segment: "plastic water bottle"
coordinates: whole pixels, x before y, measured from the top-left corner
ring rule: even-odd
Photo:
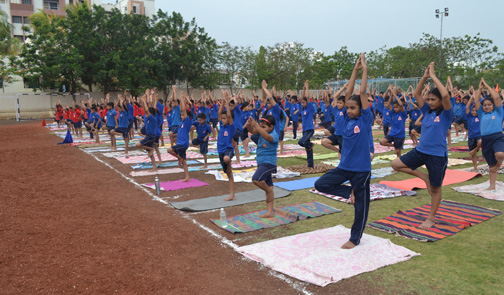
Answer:
[[[160,195],[160,183],[158,178],[156,175],[155,180],[155,184],[156,194],[159,195]]]
[[[220,222],[222,227],[226,227],[228,226],[226,214],[223,208],[221,208],[220,211]]]

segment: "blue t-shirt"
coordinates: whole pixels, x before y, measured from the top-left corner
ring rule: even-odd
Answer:
[[[117,116],[117,112],[113,109],[108,111],[106,117],[107,115],[107,127],[116,127],[116,123],[115,118]]]
[[[376,110],[380,113],[383,113],[384,109],[384,100],[381,96],[377,95],[375,97]]]
[[[279,105],[277,104],[275,104],[272,108],[267,110],[266,114],[269,115],[273,116],[275,119],[275,123],[274,128],[277,134],[280,134],[281,129],[280,126],[280,112],[282,111]]]
[[[101,128],[101,118],[98,112],[95,112],[93,115],[93,124],[99,128]]]
[[[278,123],[279,125],[279,130],[282,131],[285,129],[286,122],[287,118],[287,115],[284,110],[281,110],[281,111],[283,114],[283,119]]]
[[[397,113],[395,111],[391,111],[391,117],[392,125],[390,130],[388,136],[400,138],[405,138],[405,124],[407,116],[407,112],[405,111],[404,111]]]
[[[145,123],[146,135],[156,136],[156,130],[158,127],[157,120],[153,114],[151,114],[147,117],[146,118]]]
[[[430,107],[426,102],[421,109],[423,114],[422,123],[422,130],[421,139],[416,149],[423,153],[435,156],[447,156],[447,140],[446,142],[447,133],[451,126],[452,120],[454,115],[453,108],[447,111],[443,109],[439,115],[434,110],[430,112]]]
[[[233,111],[234,112],[233,125],[234,125],[236,129],[238,129],[242,130],[243,128],[244,123],[243,120],[243,113],[239,106],[236,106]]]
[[[228,150],[232,150],[233,148],[232,143],[232,139],[234,135],[236,128],[233,124],[223,125],[222,122],[219,122],[220,131],[219,129],[217,144],[217,149],[218,153],[223,153]]]
[[[468,138],[470,139],[475,138],[479,136],[481,136],[480,121],[478,117],[479,116],[473,116],[470,114],[469,114],[467,119],[468,123]]]
[[[344,122],[345,122],[346,107],[343,107],[341,110],[336,107],[333,110],[334,120],[334,124],[333,126],[335,130],[334,134],[337,135],[342,135],[343,133]]]
[[[167,121],[168,123],[168,127],[172,127],[173,123],[173,111],[169,111],[166,116]]]
[[[271,164],[277,166],[277,149],[279,141],[279,137],[275,130],[273,130],[269,133],[273,138],[273,142],[266,141],[258,132],[259,136],[256,154],[257,164],[266,163]]]
[[[252,111],[247,111],[243,112],[243,122],[245,122],[246,123],[250,117],[254,118],[254,111],[250,110]]]
[[[191,128],[192,124],[192,119],[187,116],[184,121],[183,120],[179,126],[177,138],[177,145],[179,145],[188,148],[189,146],[189,132]]]
[[[196,115],[194,119],[195,119],[195,122],[199,121],[198,120],[197,116],[202,113],[206,115],[206,119],[208,122],[209,116],[207,114],[207,108],[203,106],[204,107],[199,107],[196,113]]]
[[[291,118],[293,122],[298,122],[299,120],[299,108],[299,104],[295,103],[296,104],[291,104],[290,108],[290,112]],[[294,114],[297,110],[298,112],[298,113]]]
[[[134,110],[133,106],[129,103],[127,103],[128,115],[128,120],[134,120]]]
[[[325,103],[324,106],[325,108],[323,112],[324,116],[324,122],[333,122],[333,118],[332,113],[333,113],[333,109],[331,105],[325,106]]]
[[[314,112],[313,107],[312,107],[309,105],[307,105],[307,107],[301,110],[302,122],[303,126],[302,127],[303,132],[310,130],[314,130],[314,126],[313,117]]]
[[[350,118],[345,111],[344,115],[345,117],[343,133],[343,139],[341,161],[338,166],[338,168],[345,170],[357,172],[366,172],[371,171],[370,144],[370,138],[369,134],[371,131],[371,127],[374,117],[371,108],[361,109],[361,115],[353,119]]]
[[[414,124],[416,120],[420,117],[421,111],[419,109],[415,110],[413,109],[411,112],[411,120],[413,124]]]
[[[217,119],[218,117],[218,108],[219,108],[217,104],[216,103],[211,107],[210,112],[210,118],[213,119]]]
[[[453,106],[453,109],[455,117],[460,117],[462,116],[462,112],[465,113],[465,105],[459,102],[455,102],[452,106]]]
[[[128,113],[125,111],[123,111],[119,113],[119,118],[118,120],[119,128],[128,128],[129,123],[128,120]]]
[[[390,125],[392,120],[391,115],[392,111],[388,108],[384,108],[383,115],[383,126],[387,126]]]
[[[172,113],[172,126],[179,126],[181,122],[180,107],[179,105],[178,105],[174,107]]]
[[[196,127],[197,134],[197,138],[199,141],[203,141],[203,140],[207,135],[211,133],[211,129],[207,122],[203,125],[202,125],[198,122],[194,122],[193,125],[194,126]]]
[[[499,107],[499,108],[494,106],[494,110],[488,113],[483,111],[483,107],[481,104],[478,111],[478,115],[480,122],[480,128],[482,136],[488,135],[496,133],[502,133],[503,109]]]
[[[158,125],[162,125],[164,123],[164,119],[163,114],[164,108],[163,104],[158,101],[156,107],[158,112],[161,114],[160,117],[157,117],[158,123],[157,121]]]

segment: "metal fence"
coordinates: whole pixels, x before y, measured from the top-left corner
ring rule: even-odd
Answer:
[[[414,77],[412,78],[403,78],[399,79],[389,78],[372,78],[367,80],[368,86],[370,89],[377,88],[377,92],[381,91],[385,92],[389,85],[391,84],[401,88],[406,91],[411,84],[414,90],[417,86],[421,78],[419,77]],[[330,81],[324,84],[324,89],[329,84],[332,89],[338,89],[348,82],[348,80],[340,80],[338,81]],[[362,80],[356,80],[356,89],[359,89]]]

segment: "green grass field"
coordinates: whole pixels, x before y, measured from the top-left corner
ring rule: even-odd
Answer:
[[[421,242],[396,236],[367,227],[365,233],[384,238],[421,254],[408,261],[383,268],[373,272],[361,274],[358,278],[388,290],[393,294],[504,294],[504,217],[501,215],[470,228],[461,231],[453,236],[434,242]],[[311,193],[307,190],[293,191],[289,197],[275,200],[275,206],[282,206],[297,203],[308,202],[314,200],[344,210],[340,213],[333,214],[260,231],[255,234],[240,237],[240,244],[249,244],[329,227],[341,224],[350,228],[353,222],[354,212],[352,205],[336,201]],[[420,189],[417,196],[380,200],[371,202],[368,223],[393,214],[399,210],[405,210],[430,203],[430,197],[426,189]],[[504,202],[488,200],[477,196],[454,191],[449,187],[486,182],[489,176],[482,176],[463,183],[443,187],[443,199],[455,201],[504,211]],[[306,160],[295,158],[279,158],[278,165],[284,167],[306,163]],[[370,180],[374,183],[384,180],[401,180],[413,177],[402,173],[397,173],[391,176]],[[243,212],[264,209],[264,203],[244,204]],[[320,145],[316,145],[314,151],[320,154],[331,152]],[[452,152],[449,157],[469,157],[468,153],[459,153]],[[451,169],[472,167],[472,163],[453,167]],[[373,169],[390,166],[390,164],[373,165]],[[301,175],[301,177],[321,176],[321,174]],[[504,175],[497,176],[497,181],[504,181]],[[453,146],[466,146],[465,141]],[[294,140],[286,142],[297,144]],[[375,141],[380,137],[375,134]]]

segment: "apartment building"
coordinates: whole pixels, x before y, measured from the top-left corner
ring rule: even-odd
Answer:
[[[155,14],[155,0],[116,0],[115,3],[102,3],[102,0],[0,0],[0,9],[6,12],[10,21],[13,25],[13,36],[19,39],[23,42],[26,40],[26,34],[22,29],[23,25],[28,25],[29,21],[28,17],[32,14],[40,10],[42,10],[49,14],[54,14],[62,16],[66,16],[65,7],[68,5],[72,5],[86,2],[89,6],[96,5],[102,6],[106,11],[110,11],[115,8],[119,9],[122,13],[132,13],[142,15],[151,16]]]

